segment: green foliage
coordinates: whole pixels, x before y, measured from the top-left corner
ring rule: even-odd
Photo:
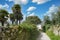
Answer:
[[[47,24],[51,24],[51,21],[49,16],[44,16],[44,23]]]
[[[50,28],[51,25],[53,30],[53,25],[56,25],[57,28],[59,27],[57,25],[60,25],[60,11],[59,9],[56,13],[52,13],[51,16],[46,16],[48,15],[44,16],[44,24],[43,29],[44,31]]]
[[[12,25],[14,23],[15,19],[14,14],[10,14],[9,17],[10,15],[10,20],[12,21]]]
[[[26,28],[24,29],[28,30],[31,29],[29,30],[36,29],[36,26],[33,24],[27,23],[23,23],[20,25],[22,28]]]
[[[5,40],[5,39],[7,40],[10,39],[10,40],[36,40],[39,34],[41,33],[37,30],[37,28],[35,24],[40,24],[41,23],[41,20],[37,16],[29,16],[29,17],[27,17],[26,22],[23,22],[22,24],[19,25],[13,25],[14,21],[16,21],[16,24],[18,24],[18,20],[20,24],[20,21],[23,19],[23,16],[21,12],[21,6],[19,4],[16,4],[12,7],[13,14],[11,14],[9,15],[10,19],[12,22],[13,27],[10,27],[8,23],[7,27],[3,27],[1,28],[2,31],[1,31],[1,35],[4,36],[2,37],[3,38],[3,40]],[[8,18],[8,12],[6,10],[3,10],[3,9],[0,10],[0,22],[2,23],[2,26],[4,25],[4,22],[6,22]],[[4,38],[3,37],[4,37]]]
[[[39,16],[30,16],[26,18],[26,22],[34,24],[36,24],[36,25],[41,23],[41,20],[37,17]]]
[[[55,13],[52,13],[52,23],[53,25],[60,24],[60,8],[58,6],[59,10]]]
[[[46,24],[42,27],[43,31],[44,32],[45,32],[50,28],[50,24]]]
[[[15,4],[12,8],[13,12],[15,10],[21,10],[21,6],[19,4]]]
[[[48,31],[46,32],[47,34],[51,39],[52,40],[60,40],[60,36],[53,35],[55,34],[51,31]]]
[[[23,16],[21,12],[21,6],[19,4],[15,4],[12,8],[12,10],[14,14],[15,20],[16,18],[16,24],[18,24],[18,20],[20,25],[20,22],[23,18]]]
[[[37,28],[34,24],[26,23],[25,22],[19,25],[14,25],[11,27],[4,28],[2,33],[0,34],[4,33],[5,34],[1,36],[5,37],[3,39],[5,40],[6,38],[6,40],[10,38],[10,40],[36,40],[40,33],[37,29]]]
[[[6,10],[2,9],[0,11],[0,21],[2,24],[2,26],[4,26],[4,22],[8,20],[7,19],[6,17],[8,17],[8,12]]]
[[[24,29],[24,31],[25,31],[30,34],[27,34],[28,36],[27,37],[29,37],[27,40],[36,40],[39,34],[39,31],[37,30],[37,27],[34,24],[30,24],[30,23],[22,23],[20,26],[22,29]],[[26,38],[26,37],[25,38]]]

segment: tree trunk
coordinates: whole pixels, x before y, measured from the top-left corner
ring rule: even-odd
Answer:
[[[4,22],[2,22],[2,26],[4,26]]]
[[[16,25],[18,25],[18,20],[16,20]]]

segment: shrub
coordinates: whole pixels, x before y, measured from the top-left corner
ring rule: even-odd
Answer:
[[[5,37],[2,39],[6,40],[4,39],[8,40],[6,39],[13,40],[36,40],[39,34],[39,30],[38,32],[36,25],[28,23],[23,23],[19,25],[14,25],[11,27],[4,28],[2,33],[0,34],[4,33],[3,37]]]
[[[38,32],[36,25],[28,23],[22,23],[20,26],[22,30],[22,33],[20,34],[24,34],[24,35],[22,39],[25,40],[36,40],[39,34],[39,30]],[[21,30],[20,29],[20,31],[21,31]]]

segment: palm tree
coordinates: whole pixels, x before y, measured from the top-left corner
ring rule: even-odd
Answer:
[[[2,26],[4,26],[4,22],[6,22],[7,21],[8,13],[6,10],[2,9],[0,11],[0,21],[2,24]]]
[[[14,14],[10,14],[10,20],[12,21],[12,25],[14,23],[15,19]]]
[[[21,12],[21,8],[19,4],[15,4],[12,8],[16,21],[16,23],[17,25],[19,20],[19,22],[23,19],[22,15],[23,16]]]
[[[19,22],[23,19],[22,15],[19,14],[18,17],[19,24],[21,23]]]

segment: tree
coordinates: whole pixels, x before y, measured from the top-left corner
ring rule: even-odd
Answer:
[[[60,26],[60,11],[58,11],[56,15],[57,15],[57,21],[56,21],[58,25],[57,26],[58,30],[58,34],[59,36]]]
[[[26,22],[34,24],[36,24],[36,25],[41,23],[41,19],[38,18],[38,16],[29,16],[26,18]]]
[[[58,36],[59,34],[60,27],[59,29],[60,25],[60,8],[58,6],[59,10],[55,13],[52,13],[52,25],[55,25],[53,27],[57,28],[58,32]],[[53,29],[53,28],[52,27],[52,29]]]
[[[19,24],[20,22],[23,18],[23,16],[21,12],[21,6],[19,4],[15,4],[12,8],[16,21],[16,23],[17,25],[19,20]]]
[[[47,29],[48,30],[50,28],[51,22],[50,17],[46,15],[45,17],[44,15],[44,24],[42,28],[45,33]]]
[[[54,13],[52,13],[52,25],[56,25],[57,24],[56,20],[57,22],[57,15]]]
[[[12,25],[14,23],[15,19],[14,14],[10,14],[10,20],[12,21]]]
[[[2,26],[4,26],[4,22],[6,22],[7,21],[8,13],[6,10],[2,9],[0,11],[0,21],[2,24]]]
[[[50,24],[51,22],[50,17],[48,16],[44,16],[44,23],[46,24]]]

